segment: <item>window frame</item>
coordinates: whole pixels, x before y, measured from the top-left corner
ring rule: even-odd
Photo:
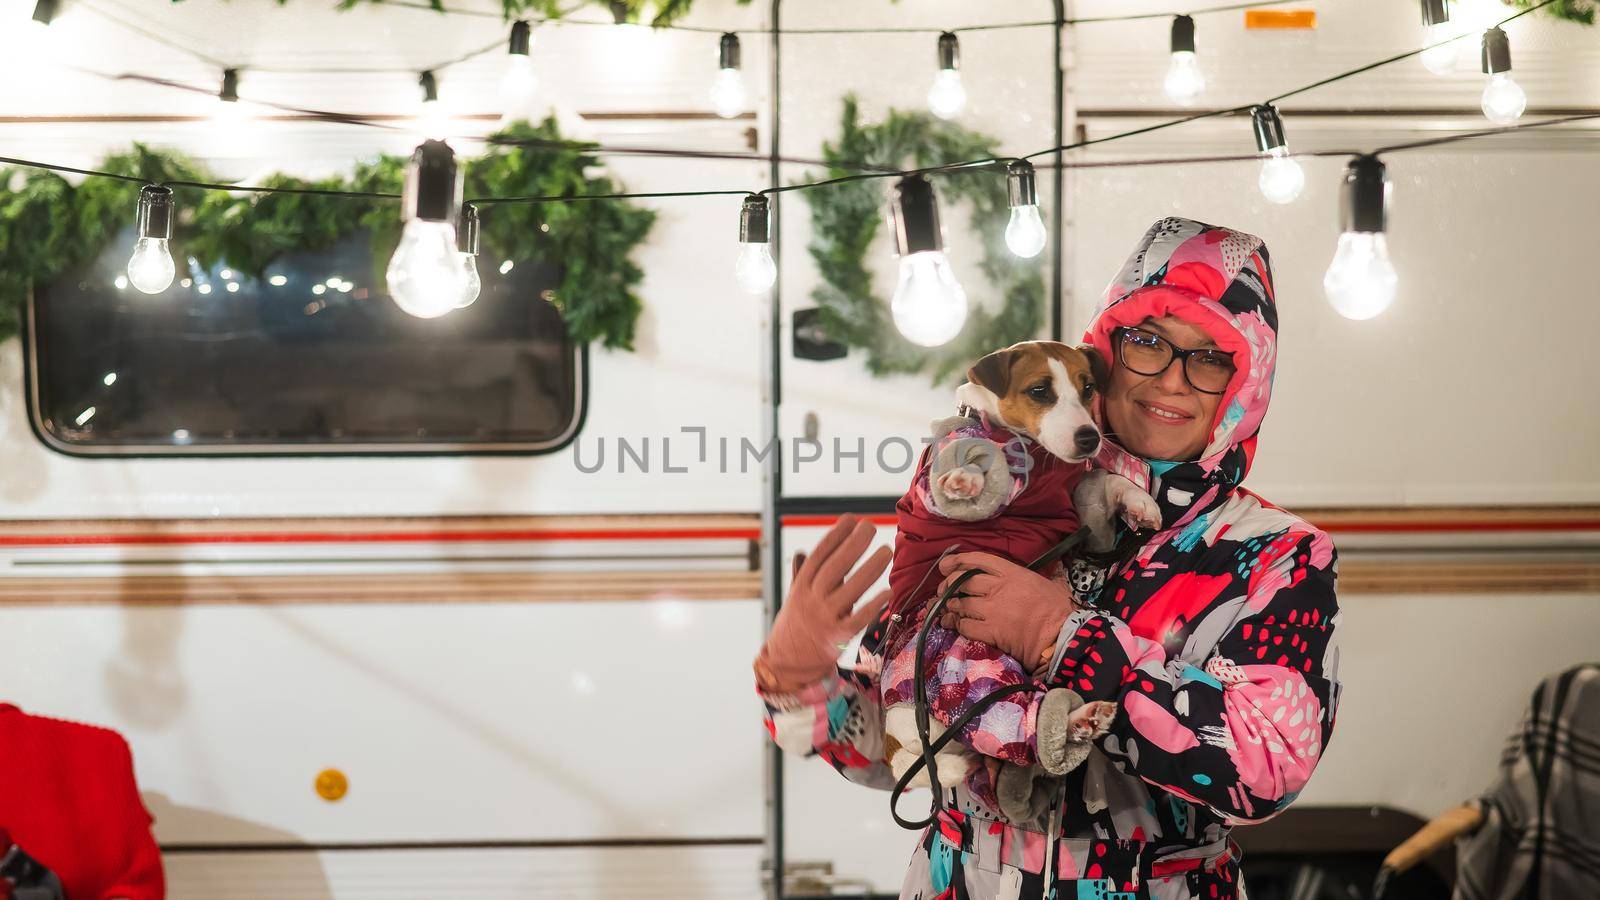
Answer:
[[[589,402],[589,344],[579,343],[574,359],[573,383],[575,393],[574,414],[566,429],[548,441],[493,444],[452,443],[448,442],[275,444],[268,443],[219,445],[205,444],[80,444],[62,439],[45,426],[36,371],[39,345],[34,294],[31,285],[23,306],[23,322],[18,334],[22,343],[22,362],[26,410],[30,429],[42,446],[68,457],[86,459],[327,457],[377,457],[542,456],[560,452],[576,440],[586,422]]]

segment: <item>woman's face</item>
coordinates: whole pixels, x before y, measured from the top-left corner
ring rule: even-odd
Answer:
[[[1121,355],[1114,346],[1110,381],[1103,405],[1108,427],[1127,451],[1145,458],[1176,461],[1196,460],[1208,444],[1222,396],[1198,391],[1186,379],[1183,364],[1176,356],[1161,374],[1150,376],[1137,374],[1121,363]],[[1145,320],[1137,327],[1163,338],[1181,350],[1218,347],[1200,327],[1171,315]]]

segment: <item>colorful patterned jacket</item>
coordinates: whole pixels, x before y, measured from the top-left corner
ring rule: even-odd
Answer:
[[[1109,441],[1098,462],[1146,487],[1161,506],[1165,526],[1127,563],[1115,568],[1088,607],[1068,619],[1061,662],[1050,674],[1050,684],[1069,686],[1088,698],[1118,701],[1117,718],[1086,764],[1065,776],[1056,867],[1062,878],[1088,871],[1121,887],[1157,876],[1175,861],[1223,847],[1232,824],[1265,820],[1286,808],[1303,789],[1331,737],[1339,694],[1334,546],[1326,533],[1239,487],[1250,466],[1274,378],[1277,321],[1267,248],[1257,237],[1184,219],[1157,221],[1109,287],[1084,339],[1112,359],[1111,330],[1172,313],[1200,326],[1235,359],[1237,371],[1224,393],[1210,443],[1196,462],[1142,461]],[[765,695],[769,729],[780,746],[798,754],[820,755],[851,781],[886,790],[894,784],[883,758],[879,643],[886,623],[869,628],[856,663],[793,695]],[[1039,873],[1044,855],[1040,823],[1006,823],[959,785],[944,792],[948,814],[937,825],[938,837],[984,865],[1001,863]],[[1227,882],[1236,882],[1236,865],[1225,851],[1211,861]]]

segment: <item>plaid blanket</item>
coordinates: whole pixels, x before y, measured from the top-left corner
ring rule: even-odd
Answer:
[[[1568,898],[1600,898],[1600,664],[1583,664],[1545,679],[1537,688],[1520,727],[1510,735],[1501,762],[1499,780],[1477,800],[1484,814],[1484,824],[1458,846],[1458,877],[1452,900],[1564,900]]]

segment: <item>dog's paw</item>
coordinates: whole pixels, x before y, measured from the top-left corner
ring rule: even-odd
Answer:
[[[985,484],[985,479],[981,474],[968,471],[962,467],[945,472],[937,479],[936,487],[946,497],[957,500],[969,500],[979,496]]]
[[[1144,529],[1159,530],[1162,524],[1160,509],[1155,500],[1148,494],[1136,488],[1132,488],[1122,492],[1116,499],[1116,504],[1119,514],[1131,529],[1138,530]]]
[[[1117,704],[1109,701],[1094,701],[1086,704],[1073,712],[1069,718],[1068,740],[1076,742],[1089,741],[1106,733],[1116,713]]]

